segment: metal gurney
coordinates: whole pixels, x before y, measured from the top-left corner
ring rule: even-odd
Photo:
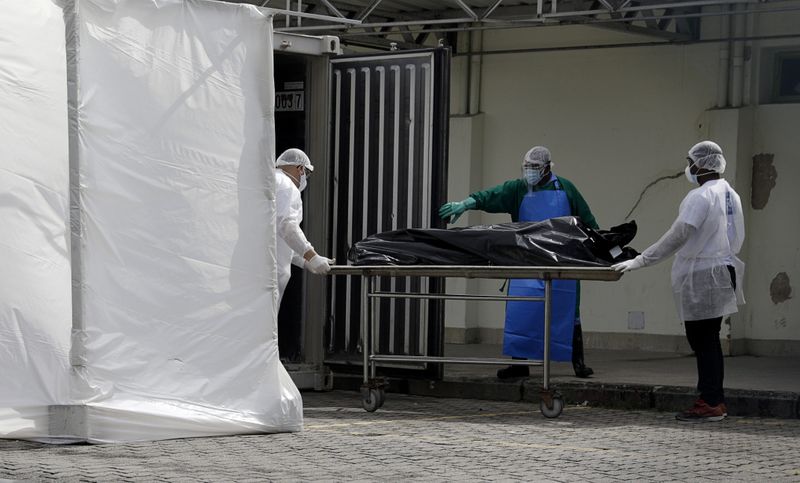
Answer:
[[[496,358],[445,357],[377,354],[374,337],[376,318],[375,299],[389,298],[496,301],[544,301],[545,307],[543,361],[521,360],[514,363],[543,367],[540,409],[545,417],[557,417],[561,414],[564,404],[562,396],[550,386],[550,328],[551,318],[552,280],[562,279],[600,281],[617,281],[622,274],[609,268],[563,267],[488,266],[420,266],[351,266],[332,266],[331,275],[361,276],[361,325],[363,345],[363,366],[362,405],[365,410],[372,412],[381,407],[385,399],[385,383],[376,377],[377,367],[381,362],[417,362],[504,365],[510,363],[508,359]],[[376,277],[422,277],[508,279],[512,278],[541,279],[545,281],[545,297],[522,297],[503,295],[483,295],[376,291]]]

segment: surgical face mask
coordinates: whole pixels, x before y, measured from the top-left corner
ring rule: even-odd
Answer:
[[[687,165],[684,172],[687,179],[691,184],[699,184],[698,180],[696,175],[692,174],[690,169],[692,165]]]
[[[307,186],[307,178],[306,174],[301,174],[298,189],[302,192]]]
[[[538,184],[541,180],[543,176],[543,172],[545,171],[545,167],[540,168],[528,167],[523,167],[523,173],[526,180],[529,186],[534,186]]]

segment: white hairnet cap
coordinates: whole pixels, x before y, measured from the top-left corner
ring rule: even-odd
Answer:
[[[526,164],[543,165],[551,163],[551,155],[550,151],[546,147],[540,146],[535,146],[528,151],[525,155],[523,159],[523,163]]]
[[[721,147],[717,144],[711,141],[703,141],[693,146],[688,152],[688,156],[697,167],[712,171],[719,173],[724,173],[726,166],[726,162]]]
[[[310,171],[314,170],[309,158],[301,149],[291,148],[283,152],[277,159],[275,164],[276,166],[293,165],[298,165],[303,166]]]

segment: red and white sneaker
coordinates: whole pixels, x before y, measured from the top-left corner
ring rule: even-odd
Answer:
[[[703,399],[699,399],[695,402],[693,407],[676,415],[676,419],[681,421],[698,422],[711,422],[723,420],[727,415],[727,407],[722,403],[716,406],[709,406]]]

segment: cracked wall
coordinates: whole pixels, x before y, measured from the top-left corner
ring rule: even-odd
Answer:
[[[800,192],[791,181],[800,179],[800,139],[797,135],[797,120],[800,116],[800,104],[760,105],[755,112],[750,209],[746,216],[746,241],[748,247],[745,288],[747,323],[746,336],[749,340],[748,347],[759,346],[759,352],[781,355],[800,353],[800,307],[793,291],[791,281],[800,279],[800,226],[797,208],[800,204]]]
[[[800,179],[800,136],[796,135],[800,104],[754,106],[742,109],[709,109],[716,99],[716,77],[708,75],[708,65],[718,65],[719,45],[699,44],[675,49],[667,47],[484,56],[481,70],[482,149],[478,156],[479,185],[471,188],[488,188],[520,175],[521,156],[532,146],[540,143],[552,149],[555,173],[572,181],[583,195],[603,229],[635,218],[640,230],[631,246],[641,251],[660,238],[675,220],[681,200],[692,187],[683,177],[686,151],[700,139],[717,138],[730,158],[725,176],[742,198],[747,234],[744,260],[747,265],[744,284],[747,303],[731,321],[735,338],[753,337],[762,340],[800,340],[800,309],[795,296],[775,305],[771,299],[770,284],[777,273],[786,272],[788,279],[800,280],[800,230],[796,210],[800,203],[800,192],[787,181]],[[671,260],[624,276],[620,281],[611,283],[588,282],[581,285],[581,315],[585,333],[608,336],[603,342],[621,334],[629,341],[628,312],[644,312],[647,324],[636,335],[648,336],[641,341],[664,341],[661,350],[673,350],[675,341],[685,342],[684,328],[675,311],[670,280]],[[520,30],[484,32],[484,49],[533,47],[562,40],[566,31]],[[471,314],[482,334],[494,330],[502,336],[504,305],[500,303],[479,303]],[[461,159],[451,152],[449,176],[457,179],[462,171],[470,171],[472,159]],[[508,215],[471,213],[469,224],[508,222]],[[582,39],[612,42],[617,34],[576,28]],[[501,282],[478,279],[476,293],[496,294]],[[449,192],[449,199],[462,199],[470,193],[466,185]],[[466,135],[451,134],[451,145],[470,143]],[[592,89],[586,89],[586,79],[592,79]]]

